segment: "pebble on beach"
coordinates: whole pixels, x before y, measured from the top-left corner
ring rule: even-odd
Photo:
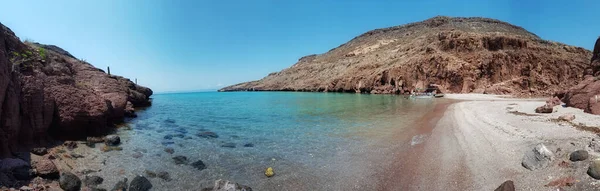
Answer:
[[[75,175],[69,172],[65,172],[61,174],[59,181],[60,188],[61,188],[66,191],[79,191],[81,187],[81,180]]]
[[[147,191],[151,189],[152,187],[152,185],[148,179],[142,176],[136,176],[131,182],[129,187],[129,191]]]
[[[588,157],[589,156],[587,151],[583,150],[579,150],[572,152],[570,155],[570,160],[575,162],[576,161],[582,161],[587,159]]]

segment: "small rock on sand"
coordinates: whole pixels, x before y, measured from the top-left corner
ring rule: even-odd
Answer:
[[[522,160],[522,166],[530,170],[535,170],[547,167],[550,162],[554,159],[554,154],[543,144],[538,144],[532,149],[526,152]]]
[[[204,131],[206,132],[201,132],[196,134],[196,136],[203,138],[217,138],[219,137],[216,133],[208,131]]]
[[[573,161],[582,161],[587,159],[588,157],[589,156],[587,151],[583,150],[579,150],[572,152],[570,155],[570,160]]]
[[[151,189],[152,187],[152,185],[148,179],[142,176],[136,176],[131,182],[129,187],[129,191],[147,191]]]
[[[66,172],[61,174],[59,181],[60,188],[61,188],[66,191],[79,191],[81,187],[81,180],[75,175],[69,172]]]
[[[513,181],[509,180],[503,183],[497,188],[493,191],[515,191],[515,187]]]
[[[566,113],[568,114],[564,114],[558,117],[559,120],[561,120],[569,122],[574,120],[575,119],[575,115],[571,113]]]
[[[593,178],[596,179],[600,180],[600,158],[592,160],[588,169],[587,174]]]

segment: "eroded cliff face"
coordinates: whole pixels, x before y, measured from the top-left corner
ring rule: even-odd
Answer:
[[[118,76],[110,75],[86,62],[77,59],[66,51],[55,46],[32,43],[22,43],[10,29],[0,23],[0,158],[10,156],[18,150],[45,143],[51,134],[52,138],[70,139],[105,133],[111,128],[113,124],[123,120],[125,116],[133,116],[133,107],[150,106],[150,97],[153,91],[148,88],[137,85],[128,79]]]
[[[574,107],[582,109],[586,112],[594,114],[600,114],[600,48],[600,36],[596,41],[593,53],[593,55],[586,73],[585,79],[577,85],[571,88],[567,91],[558,92],[557,96],[562,98],[562,101],[566,103],[567,106]]]
[[[220,91],[265,91],[272,90],[295,91],[357,92],[364,93],[404,93],[417,88],[424,89],[430,84],[437,84],[443,93],[472,93],[508,94],[527,96],[551,95],[555,92],[572,86],[582,79],[585,68],[589,66],[590,51],[581,48],[543,40],[522,28],[497,20],[482,18],[465,18],[436,17],[421,22],[370,31],[353,39],[346,43],[323,54],[305,56],[294,65],[279,72],[273,73],[260,80],[238,84],[221,89]]]

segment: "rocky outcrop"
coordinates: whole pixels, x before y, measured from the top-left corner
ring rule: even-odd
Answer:
[[[574,107],[582,109],[586,112],[594,114],[600,114],[600,103],[599,105],[600,96],[600,36],[596,41],[591,62],[588,66],[586,73],[585,79],[575,86],[569,89],[565,92],[558,92],[556,96],[561,96],[563,101],[567,106]]]
[[[62,139],[82,138],[86,136],[102,134],[109,130],[112,124],[122,121],[126,114],[126,110],[131,113],[131,107],[150,106],[150,97],[153,91],[148,88],[140,86],[123,77],[108,74],[86,62],[75,58],[70,53],[56,46],[21,42],[11,30],[0,23],[0,158],[9,156],[18,150],[45,143],[49,135]]]
[[[260,80],[243,83],[223,88],[219,91],[267,91],[271,90],[288,91],[351,92],[370,93],[405,93],[417,89],[424,89],[431,84],[436,84],[440,91],[447,93],[477,93],[526,95],[550,95],[557,91],[574,85],[583,78],[584,69],[588,66],[591,52],[582,48],[544,40],[522,28],[498,20],[482,18],[435,17],[425,21],[370,31],[355,38],[346,43],[323,54],[303,57],[294,65],[277,73],[272,73]]]

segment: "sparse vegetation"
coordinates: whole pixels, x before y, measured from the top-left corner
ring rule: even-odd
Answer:
[[[46,50],[44,48],[40,47],[38,49],[38,53],[39,53],[41,58],[45,60],[46,58]]]

